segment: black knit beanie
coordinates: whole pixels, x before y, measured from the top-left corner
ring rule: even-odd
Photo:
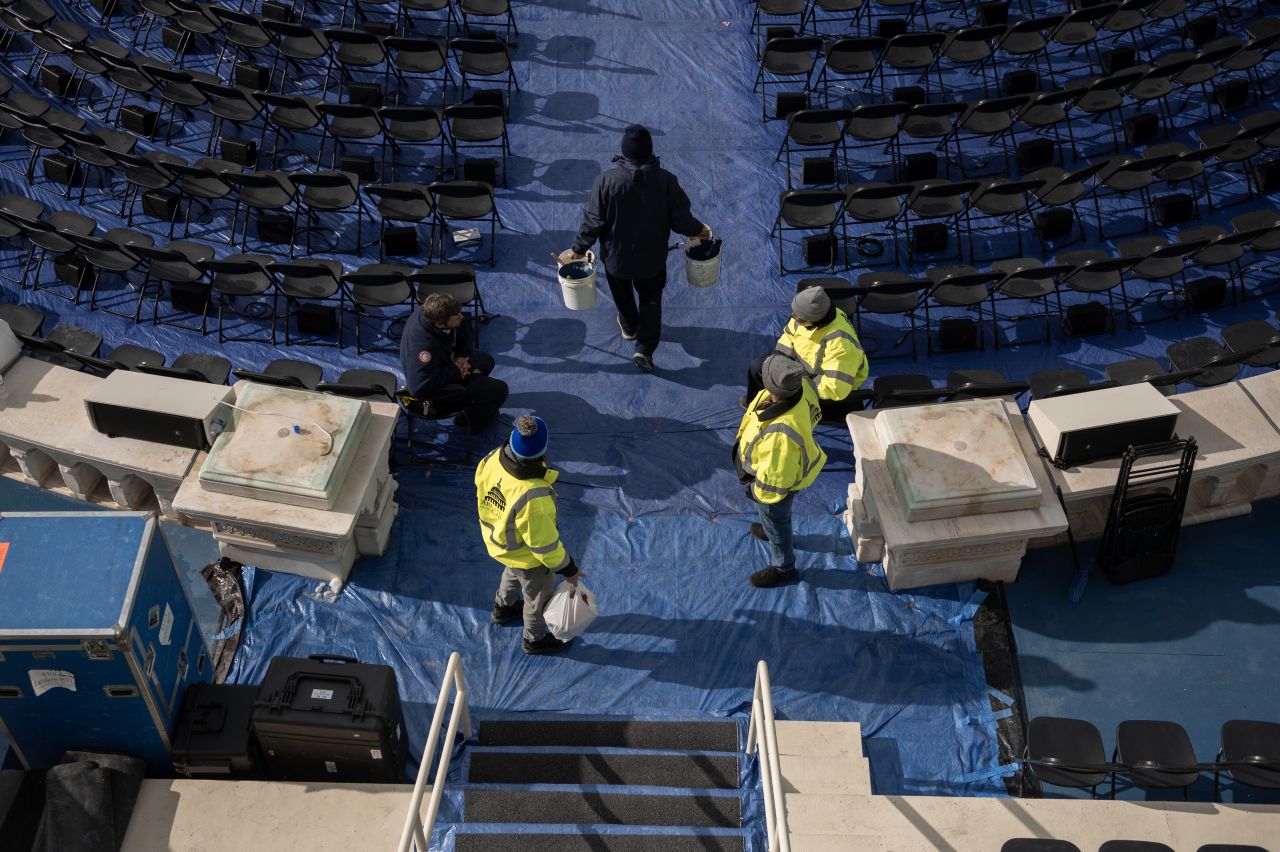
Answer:
[[[629,160],[636,162],[644,162],[653,157],[653,146],[651,134],[643,125],[634,124],[627,127],[624,132],[621,143],[621,153]]]

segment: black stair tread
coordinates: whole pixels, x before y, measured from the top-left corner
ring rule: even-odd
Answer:
[[[481,746],[571,746],[632,748],[643,749],[736,752],[739,748],[737,723],[733,722],[700,721],[682,722],[570,720],[488,720],[480,723],[479,742]]]
[[[652,852],[659,849],[663,852],[744,852],[744,842],[742,836],[650,835],[606,835],[598,834],[576,835],[538,834],[474,834],[458,833],[455,841],[454,852],[527,852],[532,849],[541,852]]]
[[[469,789],[465,794],[465,821],[475,823],[573,824],[577,825],[608,824],[735,828],[740,826],[741,818],[738,796],[688,796],[510,790]]]
[[[738,755],[669,755],[540,753],[520,752],[472,752],[470,759],[469,781],[473,783],[528,784],[611,784],[622,785],[733,789],[739,786]]]

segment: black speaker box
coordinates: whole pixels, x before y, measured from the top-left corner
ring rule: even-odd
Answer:
[[[372,156],[362,155],[344,155],[339,160],[339,170],[354,173],[360,182],[372,182],[378,180],[378,174],[375,161]]]
[[[483,89],[474,91],[470,101],[475,105],[480,106],[498,106],[505,110],[506,106],[505,95],[502,90],[494,89]]]
[[[912,230],[912,254],[935,254],[947,250],[949,239],[949,227],[942,223],[928,223],[914,226]]]
[[[917,86],[907,86],[903,87],[897,87],[892,90],[892,98],[894,101],[903,102],[913,106],[925,103],[926,99],[926,93],[923,87]]]
[[[258,235],[260,240],[267,243],[290,245],[293,241],[294,233],[294,218],[286,214],[278,214],[264,213],[257,216]]]
[[[1136,55],[1134,49],[1130,47],[1120,47],[1101,52],[1101,68],[1105,76],[1134,66],[1136,59]]]
[[[1039,90],[1039,82],[1038,75],[1035,71],[1024,69],[1007,72],[1001,79],[1001,91],[1004,96],[1013,96],[1033,93]]]
[[[1154,113],[1140,113],[1123,119],[1123,130],[1126,144],[1130,146],[1138,146],[1146,144],[1156,138],[1160,132],[1160,125],[1158,115]]]
[[[151,190],[142,195],[142,210],[148,215],[165,222],[174,222],[178,216],[181,193],[165,190]]]
[[[46,65],[40,69],[40,87],[61,100],[66,96],[72,79],[72,74],[65,69],[58,66]]]
[[[298,329],[300,333],[318,336],[332,336],[336,330],[336,311],[332,306],[308,303],[301,303],[295,307],[295,317]]]
[[[1225,279],[1218,277],[1206,277],[1186,282],[1184,290],[1184,297],[1187,307],[1194,312],[1200,312],[1220,306],[1227,300],[1228,283]]]
[[[1191,195],[1183,193],[1177,193],[1155,197],[1152,202],[1152,220],[1158,227],[1168,227],[1184,223],[1193,219],[1197,211],[1194,199]]]
[[[978,23],[982,26],[1004,25],[1008,24],[1008,16],[1009,4],[1005,2],[987,2],[978,5]]]
[[[222,137],[219,141],[219,151],[222,159],[250,168],[256,168],[258,160],[258,151],[256,141],[231,137]]]
[[[499,164],[499,160],[494,158],[477,158],[464,160],[463,167],[463,180],[483,182],[496,187]]]
[[[255,90],[266,90],[270,88],[270,81],[271,73],[269,69],[246,62],[237,62],[234,66],[234,81],[235,85],[249,88]]]
[[[1264,160],[1255,163],[1252,167],[1252,172],[1255,183],[1260,193],[1267,194],[1280,190],[1280,160]]]
[[[1208,14],[1189,20],[1183,28],[1182,34],[1185,39],[1198,47],[1202,47],[1215,38],[1218,33],[1218,16],[1214,14]]]
[[[938,175],[938,161],[936,155],[927,152],[921,153],[909,154],[902,160],[901,169],[904,181],[909,182],[935,179]]]
[[[82,255],[69,253],[58,255],[54,260],[53,265],[56,279],[73,287],[78,291],[87,288],[92,284],[94,277],[94,268]]]
[[[347,99],[348,103],[378,108],[383,106],[384,98],[381,87],[376,84],[368,83],[351,83],[347,88]]]
[[[802,183],[806,184],[827,185],[834,185],[837,181],[836,159],[832,157],[818,157],[816,158],[804,158],[802,166]]]
[[[162,45],[176,55],[186,54],[189,50],[193,40],[188,37],[187,31],[177,27],[167,25],[162,27],[161,34]]]
[[[807,94],[803,92],[780,92],[776,95],[775,104],[775,118],[785,118],[794,112],[808,108],[808,101]]]
[[[1019,143],[1017,147],[1017,158],[1020,168],[1024,171],[1034,170],[1051,164],[1056,156],[1056,146],[1052,140],[1040,138],[1035,138]]]
[[[765,28],[765,42],[778,38],[794,38],[796,35],[794,28],[787,26],[770,26]]]
[[[149,139],[154,135],[158,120],[158,112],[135,105],[131,105],[119,109],[119,124],[127,131],[136,135]]]
[[[1109,317],[1107,308],[1103,303],[1091,300],[1082,304],[1068,305],[1064,322],[1066,332],[1071,336],[1080,337],[1089,336],[1101,333],[1107,329]]]
[[[1213,98],[1219,109],[1224,113],[1231,112],[1245,106],[1249,99],[1249,80],[1244,78],[1231,80],[1215,85],[1213,91]]]
[[[978,325],[974,320],[966,317],[954,317],[940,319],[939,326],[939,346],[944,351],[970,351],[978,348]]]
[[[169,301],[173,309],[197,315],[203,315],[210,306],[210,288],[198,282],[170,282],[169,295]]]
[[[291,21],[294,11],[292,6],[272,0],[265,0],[261,5],[261,13],[263,17],[267,19],[285,22]]]
[[[803,237],[805,263],[809,266],[830,266],[834,261],[836,250],[836,238],[830,234]]]
[[[79,161],[59,154],[52,154],[41,157],[43,174],[49,181],[67,186],[79,186],[83,177]]]
[[[419,252],[419,247],[416,228],[411,226],[387,227],[382,239],[383,251],[387,256],[416,256]]]
[[[1074,226],[1074,216],[1071,209],[1063,207],[1047,209],[1036,214],[1034,220],[1034,226],[1039,238],[1045,242],[1051,242],[1065,237],[1071,234]]]
[[[908,20],[900,18],[880,18],[877,23],[877,35],[881,38],[890,39],[898,35],[905,34],[908,30]]]

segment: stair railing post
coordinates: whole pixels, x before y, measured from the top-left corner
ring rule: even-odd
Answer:
[[[428,736],[419,764],[418,772],[397,851],[408,852],[414,846],[421,852],[429,852],[427,838],[433,827],[443,790],[443,782],[447,772],[460,715],[467,715],[466,730],[470,733],[470,721],[465,702],[465,688],[461,672],[461,656],[454,651],[449,657]],[[454,702],[447,737],[447,746],[443,751],[426,819],[422,819],[420,810],[445,711],[450,703],[450,696],[456,687],[460,700]]]

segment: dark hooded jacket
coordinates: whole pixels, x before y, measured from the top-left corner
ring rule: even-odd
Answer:
[[[597,177],[583,211],[582,224],[572,248],[582,255],[599,239],[600,257],[607,272],[617,278],[638,279],[655,277],[665,270],[669,235],[672,231],[687,237],[696,236],[704,225],[692,215],[690,201],[674,174],[662,169],[656,156],[643,163],[635,163],[623,157],[615,157],[615,166]]]

